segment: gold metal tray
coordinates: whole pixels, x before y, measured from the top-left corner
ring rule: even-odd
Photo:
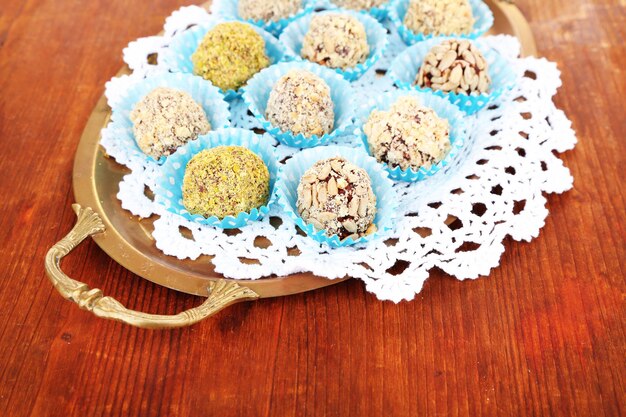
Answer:
[[[63,296],[100,317],[116,319],[138,327],[155,328],[179,327],[195,323],[237,301],[288,295],[312,290],[338,283],[346,279],[330,280],[305,273],[247,281],[225,279],[215,271],[209,257],[205,256],[193,261],[167,256],[158,250],[151,235],[155,218],[143,219],[133,216],[122,208],[116,196],[121,178],[130,171],[106,156],[99,145],[101,129],[109,122],[110,110],[103,95],[93,111],[84,130],[76,153],[73,174],[73,187],[77,203],[73,207],[78,216],[78,223],[67,236],[50,250],[46,258],[46,269],[51,280]],[[127,310],[120,303],[109,297],[104,297],[101,292],[66,276],[60,269],[60,260],[89,235],[114,260],[137,275],[163,286],[182,292],[208,297],[201,306],[174,316],[153,315]],[[496,20],[490,34],[512,34],[522,42],[522,55],[536,55],[536,48],[532,33],[527,22],[517,7],[511,1],[487,0]],[[129,73],[128,68],[123,68],[118,75]]]

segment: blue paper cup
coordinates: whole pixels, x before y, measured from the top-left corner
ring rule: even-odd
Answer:
[[[354,108],[352,87],[349,82],[333,71],[312,63],[299,61],[277,64],[263,70],[254,76],[244,89],[243,98],[252,113],[260,122],[263,129],[284,145],[301,148],[308,148],[327,144],[334,139],[350,132],[353,128]],[[301,69],[306,70],[322,78],[330,88],[331,98],[334,105],[335,118],[333,132],[320,136],[314,135],[310,137],[306,137],[302,134],[295,135],[291,132],[284,132],[278,127],[272,125],[265,117],[267,104],[271,91],[278,80],[292,69]]]
[[[408,45],[412,45],[419,42],[435,37],[436,35],[432,34],[416,33],[411,30],[403,23],[409,6],[410,0],[391,0],[389,7],[389,18],[397,29],[402,40]],[[488,6],[481,0],[469,0],[469,1],[475,21],[472,31],[468,34],[453,34],[453,36],[464,38],[475,39],[481,36],[489,30],[495,21],[492,13]]]
[[[233,19],[243,21],[260,27],[275,36],[279,36],[287,25],[297,19],[314,10],[314,1],[310,0],[303,0],[301,8],[295,15],[274,21],[270,20],[270,21],[247,19],[243,19],[239,14],[238,9],[238,0],[215,0],[211,7],[212,14],[227,19]]]
[[[378,61],[383,54],[388,44],[388,38],[386,29],[375,19],[366,14],[342,9],[334,9],[316,13],[310,13],[296,20],[287,26],[279,38],[281,43],[291,50],[296,60],[304,60],[301,57],[301,51],[304,37],[308,31],[312,18],[317,15],[333,13],[338,13],[351,15],[360,21],[364,26],[370,51],[369,55],[365,62],[344,70],[339,68],[332,69],[348,80],[353,81],[358,79],[370,68]]]
[[[242,129],[228,128],[230,129],[221,129],[202,136],[198,140],[191,142],[180,148],[168,158],[164,165],[162,165],[160,175],[157,181],[155,192],[155,201],[160,204],[168,211],[178,215],[194,223],[226,229],[240,228],[267,215],[276,197],[274,191],[279,169],[277,160],[274,153],[274,149],[268,141],[250,131]],[[187,164],[193,156],[204,150],[214,148],[218,146],[241,146],[247,148],[261,158],[267,167],[270,175],[270,196],[267,204],[247,212],[242,212],[234,216],[230,216],[220,219],[215,216],[207,218],[200,215],[190,214],[183,205],[182,196],[183,179]]]
[[[406,49],[395,58],[390,67],[388,74],[397,86],[402,89],[433,93],[438,96],[446,98],[466,113],[471,114],[476,113],[497,99],[506,91],[512,89],[515,85],[517,77],[509,62],[495,50],[491,49],[486,43],[479,40],[472,41],[483,54],[488,64],[489,72],[492,81],[490,92],[486,94],[447,93],[440,90],[434,90],[430,88],[423,88],[413,84],[426,55],[432,47],[447,39],[455,39],[448,37],[438,37],[417,44]]]
[[[389,9],[391,1],[384,1],[381,5],[373,7],[368,9],[358,10],[359,13],[369,14],[377,20],[382,23],[387,18],[389,13]],[[328,9],[337,8],[341,8],[332,0],[324,0],[317,5]]]
[[[237,20],[215,19],[189,29],[175,36],[168,47],[163,49],[159,56],[160,61],[164,68],[173,72],[179,72],[193,74],[193,64],[191,58],[203,39],[207,32],[218,24],[226,22],[231,22]],[[258,26],[250,25],[265,41],[265,50],[271,64],[293,59],[292,55],[289,50],[282,45],[275,37]],[[225,99],[229,101],[241,96],[241,89],[237,90],[230,89],[225,91],[219,90],[225,95]],[[245,24],[250,23],[241,22]]]
[[[207,81],[189,74],[161,72],[163,73],[152,73],[145,78],[134,76],[129,77],[130,82],[127,88],[115,102],[108,101],[112,111],[112,126],[116,132],[115,139],[126,148],[135,156],[162,164],[168,158],[164,156],[157,161],[145,154],[138,146],[133,133],[133,123],[130,118],[130,114],[137,103],[150,92],[159,87],[168,87],[188,93],[197,103],[201,105],[213,130],[230,126],[230,118],[229,105],[217,88]]]
[[[400,97],[411,96],[418,98],[423,106],[433,109],[439,117],[448,120],[450,128],[450,140],[451,146],[450,150],[443,160],[433,165],[428,169],[422,167],[417,170],[411,168],[403,170],[399,167],[392,167],[385,163],[380,163],[387,171],[391,179],[408,182],[417,182],[434,175],[453,162],[462,149],[469,134],[467,126],[464,119],[465,115],[455,106],[445,99],[429,93],[401,90],[395,90],[371,99],[359,108],[357,120],[359,127],[359,133],[366,150],[370,153],[368,140],[363,128],[373,110],[388,110]]]
[[[377,238],[392,229],[394,225],[398,206],[398,197],[393,187],[393,182],[388,178],[388,174],[376,160],[365,153],[363,149],[340,146],[329,146],[305,150],[293,156],[281,170],[277,186],[277,191],[279,204],[291,219],[310,237],[319,243],[326,244],[332,248],[343,247],[367,242]],[[297,188],[303,173],[320,160],[335,157],[341,156],[356,165],[366,170],[371,179],[373,190],[377,200],[377,211],[374,222],[378,230],[374,233],[355,240],[351,238],[340,240],[338,235],[327,236],[324,230],[316,230],[311,224],[307,224],[299,215],[297,209]]]

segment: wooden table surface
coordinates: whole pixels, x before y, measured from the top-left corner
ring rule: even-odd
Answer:
[[[301,295],[237,305],[194,327],[171,331],[147,331],[96,318],[61,298],[51,286],[43,270],[44,255],[73,225],[71,178],[73,157],[82,129],[107,80],[122,66],[121,49],[133,39],[158,33],[167,14],[185,2],[176,0],[142,1],[1,0],[0,9],[0,190],[0,416],[238,416],[340,415],[367,416],[450,415],[617,416],[626,414],[626,236],[625,181],[626,99],[626,4],[621,0],[518,0],[531,24],[541,55],[559,63],[564,85],[555,101],[573,121],[580,143],[562,158],[575,175],[575,190],[548,198],[549,216],[539,238],[529,243],[507,242],[501,265],[487,278],[463,282],[435,272],[415,301],[396,304],[376,300],[357,280]],[[65,271],[142,312],[173,313],[200,303],[201,299],[161,288],[122,269],[89,240],[65,261]]]

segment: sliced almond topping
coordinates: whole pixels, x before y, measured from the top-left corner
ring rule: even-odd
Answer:
[[[330,161],[330,164],[333,170],[337,173],[341,173],[341,168],[342,170],[343,165],[341,161],[336,159],[334,159]]]
[[[334,177],[331,177],[329,181],[328,182],[328,195],[330,196],[334,196],[338,194],[338,188],[336,180]]]
[[[317,218],[320,222],[325,223],[335,220],[337,217],[335,213],[329,212],[322,212],[316,215]]]
[[[301,180],[306,183],[312,184],[313,183],[317,180],[316,176],[312,174],[308,174],[304,176],[303,176]]]
[[[303,209],[307,209],[311,207],[312,203],[311,187],[310,185],[308,186],[303,187],[302,192],[302,197],[301,201]]]
[[[455,60],[457,59],[457,55],[455,51],[449,50],[450,51],[446,52],[439,64],[437,68],[443,71],[450,67]]]
[[[357,224],[352,220],[347,220],[343,222],[342,225],[348,232],[352,233],[356,233],[357,231]]]
[[[474,55],[469,51],[464,51],[462,55],[463,59],[470,63],[470,64],[475,65],[476,63],[476,59]]]
[[[331,166],[330,164],[327,164],[323,165],[319,172],[317,177],[321,180],[325,180],[330,174],[331,170]]]
[[[327,188],[325,183],[319,183],[317,186],[317,199],[321,206],[322,204],[326,203],[328,195]]]
[[[358,212],[360,204],[360,199],[357,197],[353,197],[349,204],[349,212],[350,216],[355,217],[358,215]]]
[[[345,189],[348,185],[348,183],[346,179],[341,177],[337,179],[337,187],[340,189]]]
[[[368,203],[368,199],[364,199],[361,199],[358,207],[358,213],[360,217],[365,217],[367,213]]]
[[[461,66],[455,66],[452,70],[449,77],[449,82],[455,86],[455,87],[459,85],[460,82],[463,75],[463,71]]]

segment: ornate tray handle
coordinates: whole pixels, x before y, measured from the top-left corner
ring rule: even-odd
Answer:
[[[117,320],[136,327],[154,329],[176,328],[192,325],[216,313],[226,307],[239,301],[258,299],[259,295],[250,289],[239,285],[235,282],[223,280],[214,281],[209,284],[209,298],[201,305],[175,315],[160,315],[144,313],[127,309],[119,302],[111,297],[103,295],[101,289],[90,289],[88,285],[70,278],[60,269],[60,261],[84,240],[88,237],[105,231],[105,227],[99,215],[90,208],[83,208],[76,203],[71,206],[78,216],[77,222],[71,231],[48,251],[45,261],[45,269],[54,286],[64,298],[74,302],[82,309],[90,311],[100,318]]]

